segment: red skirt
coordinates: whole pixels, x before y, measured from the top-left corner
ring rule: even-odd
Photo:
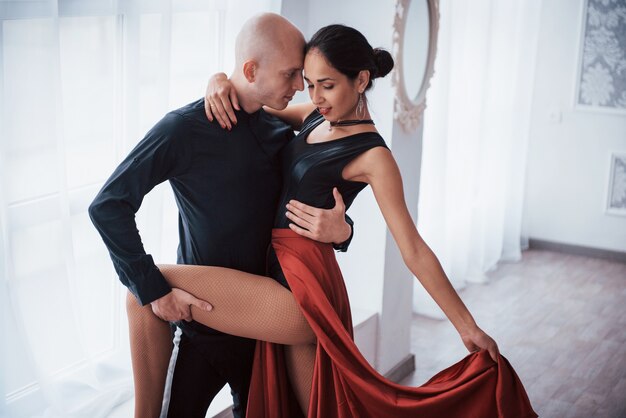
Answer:
[[[331,245],[319,243],[303,237],[288,229],[273,229],[272,243],[286,279],[296,300],[317,337],[317,348],[308,418],[405,418],[475,417],[480,418],[517,418],[536,417],[522,384],[508,361],[502,355],[495,364],[486,351],[474,353],[436,375],[421,387],[406,387],[391,382],[371,367],[354,343],[349,302],[344,282]],[[303,418],[289,381],[282,345],[258,341],[256,349],[247,413],[248,418]]]

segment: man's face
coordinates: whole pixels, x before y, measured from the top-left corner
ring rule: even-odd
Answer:
[[[303,52],[304,46],[301,40],[295,39],[288,42],[284,42],[282,46],[271,53],[271,59],[267,58],[260,63],[256,73],[255,83],[257,86],[259,96],[259,100],[262,104],[278,110],[284,109],[292,99],[297,91],[302,91],[304,87],[302,74],[303,60]]]

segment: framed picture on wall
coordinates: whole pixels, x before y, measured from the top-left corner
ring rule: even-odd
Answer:
[[[607,196],[607,207],[606,212],[610,214],[626,216],[626,154],[612,154],[609,175],[609,184]]]
[[[626,8],[623,1],[609,0],[585,0],[583,4],[581,37],[579,48],[579,60],[576,80],[575,99],[575,107],[582,110],[602,111],[612,113],[626,114]]]

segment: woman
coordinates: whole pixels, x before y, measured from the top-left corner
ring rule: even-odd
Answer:
[[[280,209],[293,198],[317,207],[333,207],[333,187],[338,187],[348,208],[359,191],[369,184],[408,267],[442,308],[457,330],[471,355],[433,378],[421,388],[404,387],[386,380],[369,365],[353,343],[349,301],[331,246],[304,238],[287,228],[290,222],[282,209],[277,215],[269,255],[270,273],[274,280],[226,269],[197,266],[159,266],[171,286],[210,302],[215,308],[210,312],[192,308],[193,319],[227,333],[263,340],[257,344],[247,417],[341,417],[506,417],[535,417],[521,383],[507,361],[498,354],[496,343],[479,328],[446,277],[436,257],[419,235],[404,202],[400,173],[394,160],[371,120],[364,94],[371,87],[373,78],[385,76],[394,66],[389,52],[372,48],[359,31],[340,25],[332,25],[319,30],[307,44],[304,69],[312,104],[292,106],[276,114],[301,131],[283,150],[283,188]],[[144,308],[133,320],[155,322],[159,319]]]

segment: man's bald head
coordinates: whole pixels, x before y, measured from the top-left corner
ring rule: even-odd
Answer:
[[[246,61],[253,60],[260,64],[265,60],[270,59],[274,56],[292,48],[300,48],[304,50],[305,41],[301,32],[287,19],[277,14],[271,13],[262,13],[251,18],[244,24],[237,37],[235,46],[236,62],[237,68],[240,68]]]
[[[247,112],[257,111],[263,105],[276,109],[284,109],[292,99],[296,92],[304,89],[302,74],[305,42],[302,34],[295,26],[282,16],[270,13],[264,13],[249,19],[243,26],[236,40],[235,50],[236,54],[236,66],[230,78],[236,90],[240,103]]]

